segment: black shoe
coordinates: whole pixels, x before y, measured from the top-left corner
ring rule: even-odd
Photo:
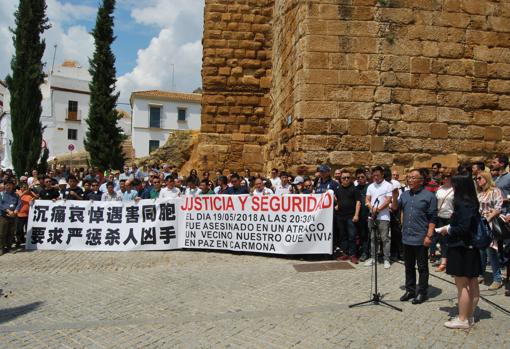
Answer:
[[[510,296],[510,289],[508,290],[505,291],[505,296]]]
[[[419,294],[416,296],[417,297],[413,299],[412,304],[420,304],[424,302],[428,299],[427,295],[423,294]]]
[[[414,293],[407,291],[406,291],[404,295],[400,298],[400,302],[401,301],[403,302],[408,301],[416,297]]]

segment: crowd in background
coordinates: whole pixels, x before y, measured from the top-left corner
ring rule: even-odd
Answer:
[[[239,173],[227,170],[218,170],[212,175],[207,171],[200,176],[196,170],[191,170],[187,176],[181,176],[175,167],[167,164],[152,168],[146,167],[126,166],[121,170],[101,171],[97,168],[71,168],[61,165],[52,167],[47,173],[41,174],[35,170],[18,177],[9,169],[0,171],[0,254],[21,248],[24,242],[30,202],[37,199],[44,200],[134,201],[142,199],[170,198],[185,195],[246,194],[257,195],[277,195],[323,193],[332,189],[335,194],[333,249],[333,258],[350,261],[356,264],[360,261],[369,267],[379,259],[387,270],[393,261],[404,259],[404,245],[402,241],[402,208],[390,203],[409,189],[409,181],[417,176],[422,178],[418,186],[435,195],[435,226],[440,227],[449,225],[453,210],[453,197],[452,176],[461,173],[470,176],[476,185],[481,214],[490,222],[510,220],[509,200],[510,196],[510,176],[508,172],[508,156],[499,155],[487,163],[462,164],[456,168],[447,168],[436,162],[431,168],[420,168],[414,177],[410,177],[411,171],[405,175],[385,167],[362,167],[355,170],[339,169],[333,171],[327,164],[319,165],[314,176],[294,176],[284,171],[273,168],[268,176],[245,169]],[[496,239],[487,250],[481,251],[482,267],[480,282],[484,281],[486,266],[490,265],[492,272],[489,288],[495,290],[503,286],[503,267],[508,264],[508,244],[502,239]],[[437,272],[445,271],[448,264],[447,256],[448,244],[442,234],[433,234],[427,261],[433,264]],[[370,231],[375,229],[379,234],[382,254],[378,256],[371,256],[371,251],[376,247]],[[377,218],[370,219],[375,211]]]

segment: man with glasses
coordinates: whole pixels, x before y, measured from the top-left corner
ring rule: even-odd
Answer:
[[[401,209],[403,213],[403,223],[402,236],[404,252],[405,274],[405,284],[406,292],[399,300],[406,301],[413,299],[412,304],[420,304],[427,300],[428,282],[429,277],[428,262],[428,248],[431,244],[437,219],[437,200],[435,195],[424,188],[424,182],[425,174],[417,170],[413,170],[409,173],[408,180],[409,190],[402,193],[399,200],[398,195],[398,191],[394,190],[392,205],[393,210]],[[416,291],[416,264],[417,266],[419,275],[418,288]]]
[[[87,200],[94,201],[101,201],[103,193],[99,190],[99,183],[97,180],[93,180],[91,184],[91,190],[85,195],[85,199]]]
[[[336,201],[335,212],[335,217],[337,230],[333,236],[333,248],[336,250],[340,241],[342,254],[339,258],[341,260],[349,260],[354,264],[358,264],[358,259],[356,253],[356,230],[355,225],[359,220],[359,214],[361,205],[359,191],[356,190],[352,182],[350,171],[344,169],[340,171],[340,179],[341,185],[334,190]]]
[[[376,263],[378,257],[376,254],[376,244],[378,240],[375,235],[379,236],[383,246],[384,268],[388,270],[391,266],[390,259],[390,251],[391,243],[389,234],[390,218],[390,213],[389,206],[391,202],[393,188],[392,184],[384,179],[384,171],[382,167],[377,166],[372,169],[372,175],[373,183],[368,186],[365,203],[370,212],[370,216],[368,221],[371,234],[371,250],[372,257],[365,262],[365,266],[370,266]]]
[[[162,185],[161,184],[161,179],[157,176],[153,178],[152,183],[152,188],[149,193],[149,198],[152,199],[156,199],[159,197],[161,190]]]
[[[53,181],[50,177],[46,176],[43,181],[44,187],[42,191],[40,192],[39,196],[41,200],[56,200],[60,197],[60,193],[58,189],[56,189],[53,185]]]

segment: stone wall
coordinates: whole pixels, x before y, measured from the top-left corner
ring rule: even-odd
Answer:
[[[237,170],[244,166],[257,170],[274,166],[297,172],[313,172],[317,164],[327,162],[336,167],[383,164],[409,168],[439,161],[451,166],[462,160],[483,158],[499,152],[510,153],[510,2],[494,0],[312,0],[236,1],[210,0],[206,2],[203,75],[204,85],[203,122],[204,156],[210,151],[222,155],[207,162]],[[240,43],[248,46],[236,55]]]
[[[198,148],[198,160],[197,167],[202,170],[207,169],[226,168],[237,171],[246,167],[258,172],[264,169],[263,148],[267,142],[266,133],[270,118],[269,113],[270,101],[269,94],[271,83],[272,53],[272,29],[271,25],[273,0],[205,0],[205,24],[203,44],[203,60],[202,75],[203,79],[202,132]]]

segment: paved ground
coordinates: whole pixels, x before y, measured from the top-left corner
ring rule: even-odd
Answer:
[[[456,313],[454,286],[432,277],[431,301],[419,306],[398,302],[403,282],[403,266],[395,263],[390,270],[380,270],[380,288],[386,300],[403,308],[402,314],[379,305],[349,309],[348,304],[369,299],[371,269],[357,265],[355,269],[314,272],[296,272],[293,265],[304,261],[248,255],[184,251],[117,253],[57,252],[34,251],[0,256],[0,287],[5,295],[0,300],[0,348],[36,347],[45,348],[158,348],[165,347],[200,348],[218,347],[261,348],[387,348],[391,347],[428,348],[510,348],[510,317],[481,301],[478,315],[481,319],[471,331],[453,331],[443,328],[443,322]],[[489,299],[510,309],[510,299],[499,292],[483,292]]]

